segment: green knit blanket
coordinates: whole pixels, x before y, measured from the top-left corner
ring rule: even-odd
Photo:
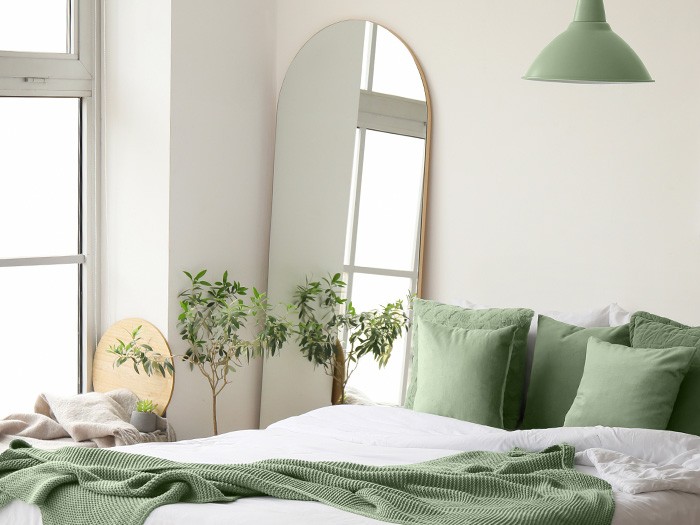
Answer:
[[[142,525],[151,511],[162,505],[180,502],[198,503],[229,502],[244,497],[265,495],[283,499],[320,502],[349,512],[392,523],[437,525],[492,524],[561,524],[610,525],[614,510],[614,502],[610,485],[600,479],[573,471],[574,448],[568,445],[555,446],[538,453],[529,453],[516,449],[508,453],[468,452],[420,464],[380,467],[341,462],[315,462],[286,459],[272,459],[249,464],[217,465],[182,463],[103,449],[65,448],[54,451],[38,450],[17,439],[0,457],[0,508],[16,498],[40,507],[44,525]]]

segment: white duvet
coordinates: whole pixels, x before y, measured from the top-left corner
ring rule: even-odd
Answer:
[[[614,525],[669,524],[682,525],[700,524],[700,438],[666,431],[596,427],[592,428],[567,428],[510,432],[399,408],[372,406],[341,406],[324,408],[274,424],[266,430],[234,432],[217,437],[163,444],[156,443],[117,448],[125,452],[151,455],[177,461],[205,463],[245,463],[270,458],[292,458],[325,461],[348,461],[376,465],[406,464],[429,460],[469,450],[507,451],[515,447],[536,451],[565,441],[577,448],[577,470],[603,478],[613,486],[616,504]],[[279,500],[270,498],[249,498],[226,504],[180,504],[165,506],[153,511],[146,525],[270,525],[283,523],[287,525],[361,525],[382,523],[317,503]],[[37,507],[16,501],[0,511],[0,525],[41,525],[41,516]]]

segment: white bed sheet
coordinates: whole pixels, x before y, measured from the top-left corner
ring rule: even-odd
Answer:
[[[633,429],[573,428],[510,432],[394,407],[342,406],[324,408],[274,424],[266,430],[233,432],[216,437],[165,444],[155,443],[118,448],[125,452],[151,455],[177,461],[207,463],[244,463],[278,457],[325,461],[348,461],[376,465],[404,464],[430,460],[468,450],[506,451],[516,446],[535,451],[557,443],[566,442],[576,446],[578,470],[607,479],[624,490],[641,491],[663,487],[676,487],[696,493],[667,490],[634,494],[615,490],[616,508],[613,525],[639,525],[665,523],[677,525],[700,525],[700,438],[670,432]],[[278,500],[271,498],[249,498],[226,504],[180,504],[164,506],[154,511],[145,525],[274,525],[282,523],[289,525],[362,525],[383,523],[332,508],[319,503]],[[42,525],[38,507],[16,501],[0,511],[0,525]]]

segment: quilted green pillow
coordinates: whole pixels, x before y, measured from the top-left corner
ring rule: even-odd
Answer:
[[[450,328],[421,319],[417,319],[421,336],[421,348],[417,364],[420,381],[417,387],[413,410],[430,413],[503,429],[503,400],[513,341],[518,326],[512,326],[494,330]]]
[[[593,336],[607,342],[630,346],[629,326],[583,328],[558,321],[540,314],[538,324],[532,369],[527,396],[525,415],[522,428],[526,429],[541,428],[553,428],[563,426],[565,417],[575,399],[586,361],[586,350],[589,338]]]
[[[612,427],[666,429],[682,382],[697,351],[694,347],[678,347],[663,349],[635,348],[607,343],[593,337],[588,341],[584,371],[575,400],[565,418],[564,427],[583,427],[600,425]]]
[[[646,312],[636,312],[632,317],[630,325],[632,347],[669,348],[679,346],[690,346],[700,349],[700,327],[692,327]],[[696,355],[686,376],[681,385],[673,412],[667,427],[670,430],[700,436],[700,350]]]
[[[420,323],[416,320],[423,320],[448,327],[495,330],[511,326],[517,326],[514,339],[504,398],[503,413],[503,423],[505,429],[511,430],[516,429],[520,416],[525,376],[527,334],[534,312],[528,309],[494,309],[472,310],[428,300],[415,299],[413,303],[414,322],[412,332],[412,363],[409,383],[404,406],[413,409],[417,386],[419,381],[417,360],[421,347]]]

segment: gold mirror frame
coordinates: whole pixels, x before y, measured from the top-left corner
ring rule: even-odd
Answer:
[[[314,368],[296,352],[294,345],[289,345],[281,355],[264,363],[261,408],[261,426],[264,427],[277,420],[329,404],[332,380],[319,372],[314,374]],[[276,231],[278,225],[285,221],[285,216],[280,209],[279,200],[290,188],[290,182],[280,180],[288,177],[284,163],[280,161],[280,151],[289,119],[286,115],[285,96],[290,97],[288,84],[293,71],[313,43],[331,29],[348,22],[368,22],[356,19],[340,21],[322,29],[308,40],[291,61],[282,86],[278,102],[275,155],[275,170],[270,242],[270,256],[268,290],[272,301],[290,302],[293,289],[309,273],[317,274],[324,265],[319,261],[319,268],[310,268],[308,264],[294,266],[294,261],[282,263],[285,258],[278,248],[284,242],[302,252],[305,246],[299,246]],[[384,28],[400,42],[409,53],[418,72],[425,96],[425,144],[424,148],[421,208],[419,215],[418,236],[417,271],[414,275],[416,292],[419,297],[423,295],[426,246],[428,195],[430,175],[433,119],[432,114],[432,102],[425,72],[412,48],[392,29],[374,22],[378,26]],[[403,367],[403,394],[405,391],[411,357],[407,355]],[[281,396],[280,392],[296,392],[293,396]],[[332,265],[325,265],[325,271],[330,271]],[[315,87],[311,80],[305,86]],[[341,241],[345,245],[347,233]],[[305,207],[302,201],[298,207]],[[289,213],[289,204],[285,209]]]

